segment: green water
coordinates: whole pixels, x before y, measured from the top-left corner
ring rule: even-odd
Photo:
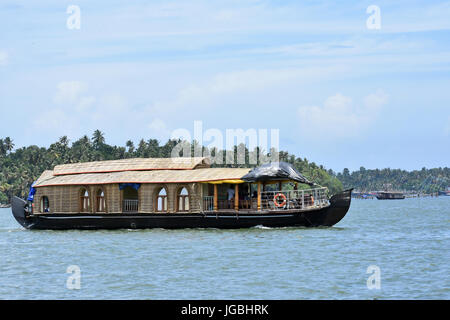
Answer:
[[[0,299],[393,299],[450,299],[450,197],[438,197],[388,201],[370,200],[353,200],[350,211],[344,219],[333,228],[256,228],[240,230],[166,230],[76,231],[31,231],[22,229],[12,217],[10,209],[0,209]],[[70,264],[80,267],[80,289],[69,290],[66,283],[71,274],[65,272]],[[368,289],[367,280],[372,274],[366,271],[372,264],[380,269],[380,289]]]

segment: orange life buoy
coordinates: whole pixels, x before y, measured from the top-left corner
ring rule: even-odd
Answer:
[[[286,199],[287,200],[285,195],[281,193],[279,193],[275,195],[273,200],[275,205],[275,206],[280,207],[284,207],[286,203]],[[278,198],[280,197],[284,200],[280,203],[279,201],[278,203]]]
[[[311,194],[311,205],[314,205],[314,198]]]

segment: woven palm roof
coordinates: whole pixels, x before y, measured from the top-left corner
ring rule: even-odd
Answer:
[[[174,158],[139,158],[115,160],[89,162],[57,165],[53,171],[53,175],[57,176],[64,175],[82,174],[89,173],[106,173],[111,172],[134,171],[157,170],[185,170],[209,167],[210,163],[209,158],[201,157],[178,157]]]
[[[203,168],[192,170],[160,170],[138,171],[120,171],[101,173],[88,173],[55,175],[50,171],[45,171],[36,182],[34,186],[35,187],[70,185],[112,184],[119,183],[180,183],[203,182],[209,182],[225,180],[236,180],[247,174],[251,170],[248,168]]]

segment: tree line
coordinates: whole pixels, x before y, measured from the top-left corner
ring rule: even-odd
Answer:
[[[168,140],[165,144],[161,144],[157,139],[140,140],[136,146],[132,140],[127,140],[124,146],[107,145],[103,131],[96,130],[91,137],[85,135],[71,144],[67,136],[62,137],[47,148],[34,145],[15,149],[15,145],[10,137],[0,138],[0,203],[6,203],[15,195],[22,197],[26,196],[31,185],[41,174],[45,170],[50,170],[58,164],[143,157],[141,158],[155,157],[166,158],[171,157],[173,149],[183,141],[177,140]],[[450,184],[450,169],[446,167],[408,171],[397,169],[376,169],[370,170],[363,167],[356,171],[351,172],[346,168],[341,172],[337,173],[320,165],[285,151],[279,151],[277,155],[280,161],[284,161],[290,163],[308,179],[322,186],[328,187],[331,193],[339,192],[344,188],[354,188],[360,191],[372,191],[388,189],[429,193],[446,189]],[[267,153],[260,150],[256,150],[258,162],[251,164],[250,157],[251,152],[243,145],[235,146],[233,151],[211,149],[198,145],[195,141],[189,144],[192,156],[200,149],[201,154],[208,154],[214,157],[223,157],[222,163],[213,163],[211,167],[254,167],[260,164],[260,155],[269,156],[275,151],[271,150]],[[237,160],[239,147],[245,149],[245,164],[239,164]],[[231,154],[234,158],[234,162],[228,165],[226,160]]]
[[[107,144],[103,132],[96,130],[90,138],[86,135],[71,143],[67,136],[61,137],[47,148],[33,145],[16,149],[10,136],[0,140],[0,203],[8,203],[12,196],[26,197],[32,183],[41,175],[44,170],[50,170],[59,164],[132,158],[140,157],[144,158],[153,157],[166,158],[171,157],[173,148],[183,142],[179,140],[169,140],[162,145],[157,139],[140,140],[136,146],[132,140],[127,140],[124,146],[119,146]],[[278,154],[279,160],[289,162],[311,181],[323,186],[328,187],[331,193],[339,192],[343,188],[342,184],[332,172],[326,170],[323,166],[280,150]],[[261,161],[251,164],[250,157],[251,152],[244,145],[234,146],[233,152],[200,146],[195,141],[189,144],[193,155],[200,147],[201,151],[214,157],[223,157],[222,163],[213,163],[211,167],[256,167]],[[226,157],[232,155],[236,161],[238,155],[237,151],[241,148],[245,149],[245,163],[241,164],[237,161],[227,165]],[[260,155],[269,156],[275,151],[265,152],[256,148],[257,157],[260,161]]]
[[[350,173],[349,169],[345,168],[342,173],[333,174],[342,182],[344,188],[352,187],[360,191],[378,191],[385,190],[412,191],[422,193],[434,193],[446,189],[450,184],[450,167],[426,169],[425,167],[420,170],[409,171],[398,169],[392,169],[388,168],[382,169],[367,169],[361,166],[360,169]]]

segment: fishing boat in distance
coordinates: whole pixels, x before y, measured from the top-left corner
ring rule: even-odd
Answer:
[[[405,199],[405,195],[401,192],[397,192],[391,191],[393,192],[384,191],[380,191],[382,192],[377,192],[376,196],[378,200],[394,200]]]
[[[16,197],[12,198],[12,213],[19,224],[28,229],[82,229],[205,228],[245,228],[258,226],[277,227],[302,226],[306,227],[333,226],[345,216],[350,206],[352,188],[329,197],[327,189],[319,186],[308,180],[289,164],[284,162],[268,163],[255,168],[211,168],[209,158],[139,158],[58,165],[52,170],[45,171],[33,184],[26,200]]]

